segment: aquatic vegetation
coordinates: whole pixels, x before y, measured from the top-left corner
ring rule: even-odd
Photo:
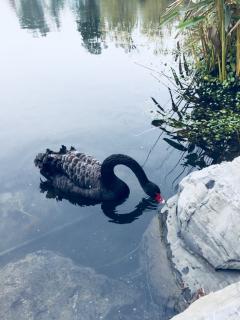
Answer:
[[[171,96],[173,113],[170,115],[164,112],[162,107],[159,113],[160,117],[152,122],[152,124],[159,127],[169,134],[170,139],[165,139],[170,145],[177,149],[188,153],[186,160],[186,164],[203,167],[212,163],[217,163],[223,160],[230,160],[240,154],[240,81],[236,78],[230,81],[226,81],[222,82],[216,78],[212,78],[204,77],[201,73],[197,73],[190,77],[184,76],[182,71],[182,79],[174,72],[175,81],[177,85],[177,94],[174,99],[171,89],[170,92]]]

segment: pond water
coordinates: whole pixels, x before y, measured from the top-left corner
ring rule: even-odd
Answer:
[[[0,33],[1,37],[0,58],[1,113],[0,198],[0,265],[22,258],[28,253],[42,249],[50,250],[72,259],[75,264],[94,268],[97,272],[112,278],[132,283],[142,295],[142,302],[150,320],[157,319],[152,307],[153,294],[147,287],[145,275],[140,270],[138,253],[142,236],[153,216],[157,214],[157,208],[144,208],[131,223],[115,223],[102,212],[101,205],[79,207],[72,204],[66,200],[60,201],[46,197],[46,193],[40,193],[40,175],[33,163],[36,154],[50,148],[57,151],[62,144],[75,146],[79,150],[87,153],[102,161],[110,154],[121,153],[130,155],[143,165],[148,177],[159,185],[165,198],[174,194],[179,180],[186,172],[181,175],[183,169],[179,164],[180,153],[169,146],[162,138],[159,129],[150,125],[156,109],[150,97],[155,97],[163,106],[169,104],[169,95],[162,72],[166,72],[173,61],[171,52],[174,42],[171,28],[159,28],[159,15],[167,5],[164,0],[3,0],[0,4]],[[135,176],[126,168],[118,167],[116,172],[130,186],[131,194],[128,200],[116,209],[120,213],[131,212],[146,195],[142,191]],[[142,319],[138,314],[129,314],[129,319]],[[160,300],[154,305],[157,309]]]

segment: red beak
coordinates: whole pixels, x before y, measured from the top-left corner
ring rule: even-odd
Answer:
[[[155,199],[157,202],[162,204],[166,202],[165,201],[163,197],[162,197],[160,193],[157,193],[155,197]]]

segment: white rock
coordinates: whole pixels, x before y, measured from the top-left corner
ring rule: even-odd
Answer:
[[[196,301],[187,309],[182,313],[172,318],[172,320],[240,320],[240,282],[227,286],[227,287],[214,293],[210,293],[210,294],[201,298]]]
[[[168,250],[168,256],[178,284],[182,290],[181,294],[188,304],[192,302],[196,299],[199,291],[203,290],[206,294],[210,292],[219,290],[235,282],[240,281],[240,271],[233,272],[227,269],[240,269],[240,248],[239,244],[240,228],[240,205],[239,201],[240,187],[240,157],[231,162],[227,162],[209,167],[200,171],[197,171],[184,178],[180,184],[178,194],[168,200],[166,206],[162,209],[161,218],[163,219],[164,233],[164,237]],[[216,271],[216,269],[223,269]]]
[[[215,269],[240,269],[240,245],[239,247],[240,234],[240,156],[231,162],[225,162],[219,165],[211,166],[200,171],[194,172],[182,180],[180,184],[177,202],[177,217],[180,234],[191,251],[199,255],[208,261]]]

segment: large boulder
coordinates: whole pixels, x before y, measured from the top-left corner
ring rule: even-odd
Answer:
[[[210,293],[210,294],[197,300],[187,309],[182,313],[172,318],[172,320],[225,320],[240,320],[240,282],[227,286],[227,287],[214,293]]]
[[[240,269],[240,247],[239,243],[240,239],[240,156],[231,162],[225,162],[219,165],[215,165],[193,173],[184,178],[180,184],[177,201],[177,220],[179,228],[179,234],[183,239],[191,251],[197,254],[206,260],[216,269]]]
[[[240,280],[240,248],[239,244],[240,236],[240,203],[239,199],[240,189],[240,157],[231,162],[225,162],[219,165],[215,165],[192,173],[183,179],[179,186],[178,194],[168,200],[160,215],[163,227],[163,235],[167,248],[169,258],[178,284],[182,289],[182,295],[188,304],[203,294],[218,290]],[[234,272],[228,269],[236,269]]]

